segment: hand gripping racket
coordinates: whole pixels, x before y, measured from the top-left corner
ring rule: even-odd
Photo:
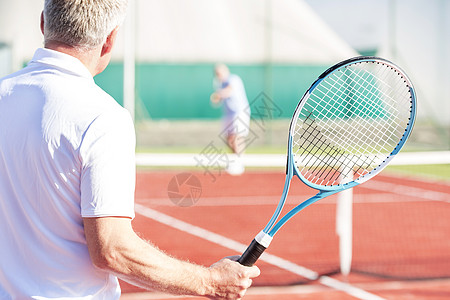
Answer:
[[[357,57],[336,64],[321,74],[299,101],[290,124],[288,142],[286,179],[281,199],[273,215],[266,226],[254,239],[238,261],[243,265],[252,266],[269,245],[276,232],[292,217],[306,207],[319,200],[349,188],[354,187],[370,179],[380,172],[402,148],[410,134],[414,123],[416,111],[416,96],[412,85],[406,74],[390,61],[375,57]],[[307,185],[319,191],[316,195],[298,205],[287,213],[277,222],[286,200],[291,181],[294,175]]]

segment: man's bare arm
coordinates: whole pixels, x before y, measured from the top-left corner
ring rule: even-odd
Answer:
[[[106,217],[104,218],[84,218],[84,225],[88,248],[92,261],[96,267],[110,272],[122,279],[133,284],[147,289],[156,290],[173,294],[186,295],[206,296],[215,299],[240,299],[251,284],[251,279],[259,275],[259,269],[255,267],[248,268],[228,259],[223,259],[209,268],[182,261],[169,256],[158,249],[154,246],[138,237],[132,228],[130,218]]]

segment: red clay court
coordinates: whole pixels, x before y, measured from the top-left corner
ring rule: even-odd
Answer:
[[[338,239],[336,232],[336,196],[329,197],[307,208],[292,219],[278,232],[266,253],[258,262],[262,275],[257,278],[245,299],[399,299],[450,299],[450,293],[450,192],[450,184],[443,182],[432,182],[415,179],[401,179],[386,172],[354,189],[353,220],[353,260],[350,276],[340,275]],[[194,193],[197,202],[188,207],[176,206],[168,197],[169,184],[179,172],[169,171],[140,171],[137,176],[135,230],[143,236],[171,255],[207,266],[225,256],[239,255],[253,238],[265,225],[278,203],[285,177],[283,171],[248,171],[244,175],[235,177],[223,173],[186,172],[197,179],[202,189],[194,190],[186,184],[179,187],[179,194]],[[285,211],[316,192],[295,179],[292,183]],[[172,299],[173,297],[145,291],[122,282],[123,299]]]

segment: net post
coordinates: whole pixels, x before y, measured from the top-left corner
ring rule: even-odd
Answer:
[[[340,269],[342,274],[346,276],[350,273],[352,260],[352,226],[353,228],[352,219],[353,189],[351,188],[342,191],[338,194],[336,216],[336,232],[339,237],[339,247]],[[342,174],[348,174],[347,177],[353,177],[353,170],[347,168],[343,170]],[[345,183],[345,181],[350,181],[353,179],[347,180],[342,176],[342,182]]]

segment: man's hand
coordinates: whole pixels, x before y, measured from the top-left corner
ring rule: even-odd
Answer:
[[[216,93],[212,93],[210,97],[211,104],[214,106],[218,106],[220,104],[221,100],[222,100],[220,95],[218,94],[220,93],[214,92]]]
[[[210,284],[212,289],[208,294],[210,299],[225,299],[229,300],[234,299],[242,299],[248,289],[252,283],[252,279],[260,275],[260,270],[257,266],[247,267],[243,266],[235,261],[240,257],[237,256],[225,258],[214,264],[210,268],[211,276],[211,280]]]

